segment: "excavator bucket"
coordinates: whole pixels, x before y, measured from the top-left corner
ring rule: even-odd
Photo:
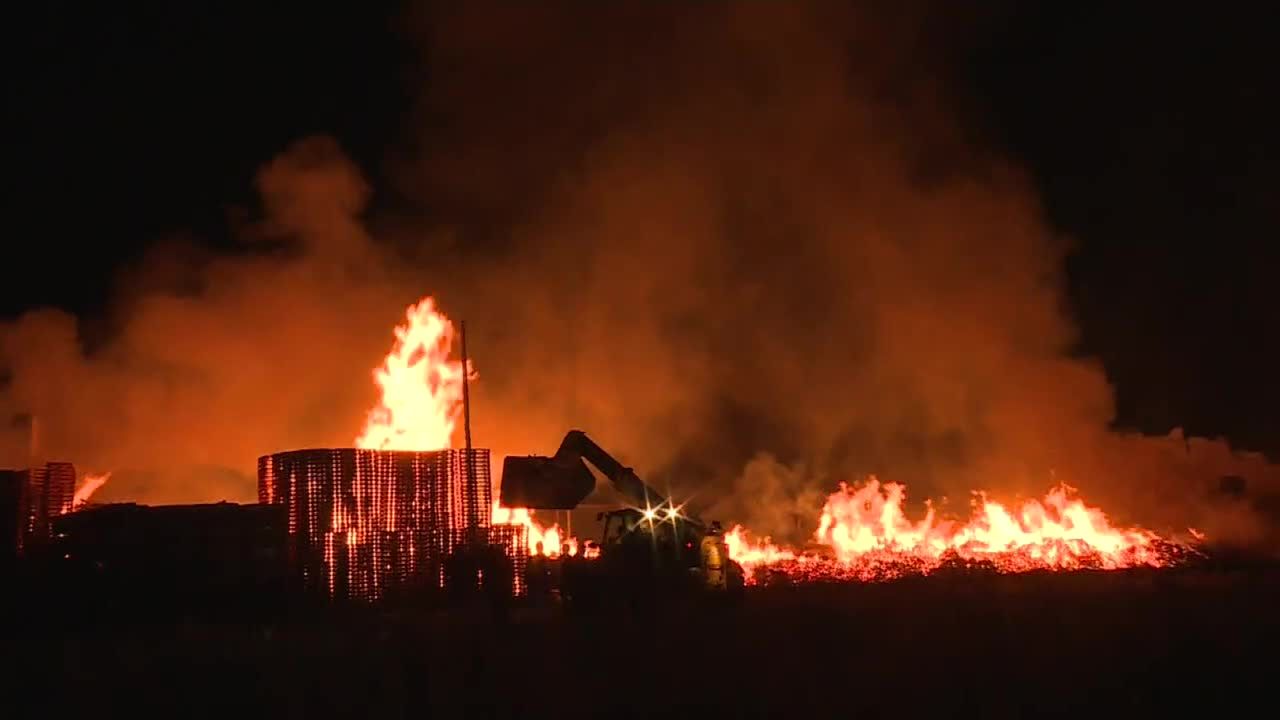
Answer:
[[[553,510],[569,510],[578,506],[594,489],[596,479],[581,460],[565,463],[557,463],[551,458],[543,456],[506,456],[504,460],[500,494],[500,501],[503,506]]]

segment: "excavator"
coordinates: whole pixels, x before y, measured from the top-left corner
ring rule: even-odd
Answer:
[[[623,465],[580,430],[568,431],[554,456],[505,456],[499,502],[506,506],[548,510],[573,510],[595,489],[596,479],[586,464],[594,466],[630,505],[598,514],[604,525],[597,560],[572,564],[574,573],[567,573],[562,593],[573,606],[596,606],[620,600],[638,604],[698,592],[708,587],[701,562],[701,543],[709,528],[702,520],[641,480],[632,469]],[[745,580],[740,564],[727,559],[726,586],[732,597],[741,592]]]

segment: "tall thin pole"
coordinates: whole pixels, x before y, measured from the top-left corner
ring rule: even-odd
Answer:
[[[461,354],[463,374],[463,382],[462,386],[463,394],[464,425],[465,447],[469,456],[472,449],[470,418],[468,363],[466,344],[466,328],[465,321],[460,321],[460,328]]]
[[[463,376],[463,400],[464,424],[466,479],[467,485],[466,490],[468,510],[467,523],[473,542],[478,540],[476,536],[480,523],[479,514],[481,510],[479,506],[480,494],[475,473],[471,439],[468,359],[466,347],[466,330],[465,321],[461,321],[459,325]]]

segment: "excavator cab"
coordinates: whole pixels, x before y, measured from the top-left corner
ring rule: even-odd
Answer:
[[[702,534],[701,525],[677,516],[660,518],[652,511],[647,512],[632,508],[598,513],[597,519],[603,521],[602,542],[602,553],[626,544],[634,544],[647,546],[652,565],[660,570],[683,573],[699,568],[701,562],[699,545]]]
[[[597,520],[603,521],[602,541],[601,545],[605,546],[617,542],[621,542],[625,537],[634,523],[628,523],[626,515],[630,513],[625,510],[597,513]]]

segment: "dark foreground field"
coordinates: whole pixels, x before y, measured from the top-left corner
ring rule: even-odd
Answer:
[[[723,717],[841,717],[1211,716],[1260,700],[1251,716],[1272,716],[1277,666],[1280,574],[1273,569],[1215,571],[1198,569],[1157,572],[920,579],[881,585],[775,589],[750,593],[742,607],[723,613],[689,610],[643,622],[624,618],[570,621],[548,614],[518,613],[507,628],[485,618],[404,613],[296,615],[288,622],[263,624],[155,623],[68,629],[18,622],[5,641],[19,658],[13,698],[25,717],[406,717],[667,716],[690,707],[719,709]]]

